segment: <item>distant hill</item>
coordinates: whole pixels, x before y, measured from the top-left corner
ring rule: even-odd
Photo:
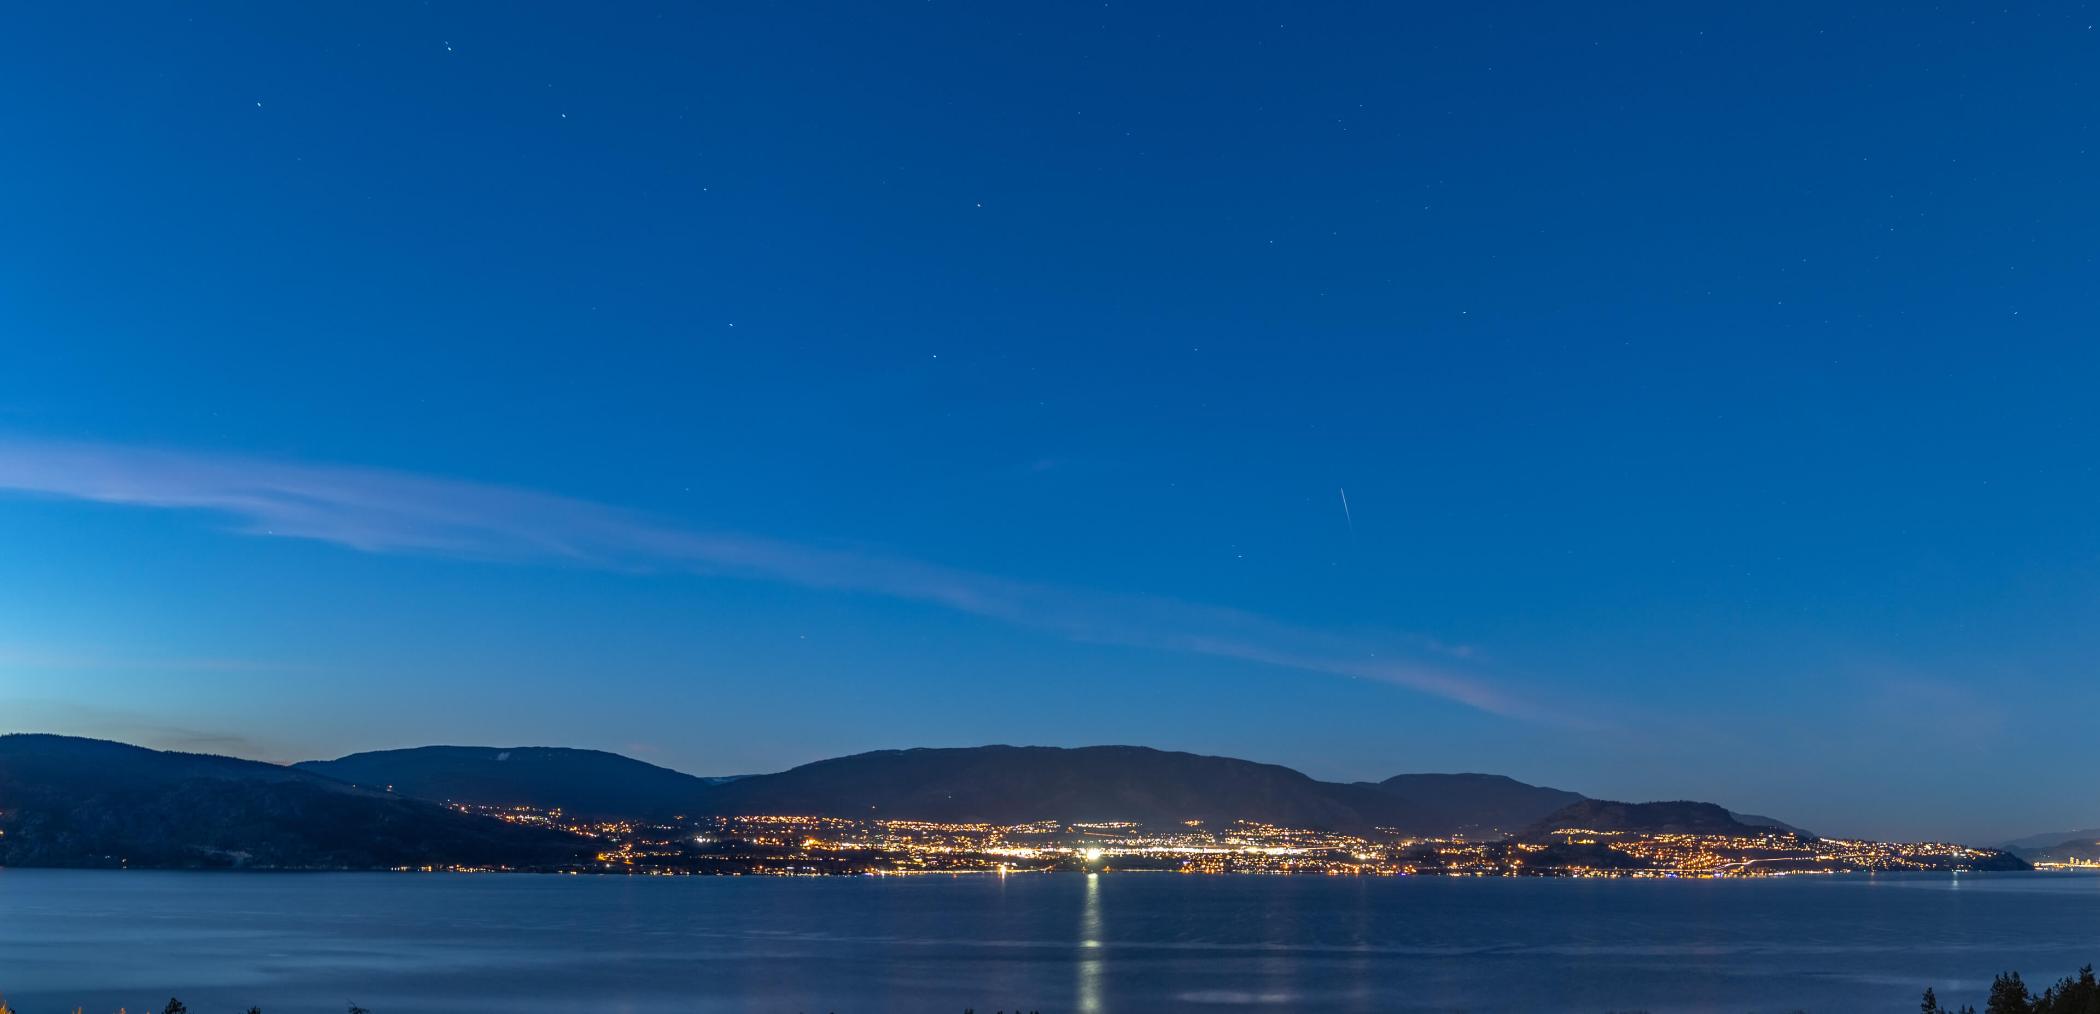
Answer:
[[[706,800],[707,812],[723,815],[787,814],[916,819],[947,822],[1128,821],[1151,824],[1253,820],[1297,827],[1360,831],[1382,826],[1413,830],[1424,828],[1429,818],[1416,804],[1371,785],[1321,782],[1289,768],[1240,760],[1125,746],[1070,748],[990,746],[974,748],[887,750],[821,761],[775,774],[750,776],[713,787]]]
[[[1410,834],[1496,836],[1523,829],[1584,796],[1491,774],[1405,774],[1377,783],[1327,783],[1278,765],[1129,746],[1067,748],[998,746],[880,751],[814,762],[783,772],[734,778],[701,778],[603,751],[559,748],[436,746],[364,753],[296,765],[298,770],[422,800],[557,808],[582,816],[652,818],[682,815],[815,815],[965,822],[1130,821],[1148,824],[1249,820],[1301,827],[1361,831],[1384,826]]]
[[[1521,837],[1538,838],[1562,828],[1641,833],[1718,834],[1759,833],[1777,830],[1793,832],[1791,828],[1775,823],[1750,824],[1724,808],[1712,803],[1681,801],[1636,803],[1586,799],[1557,810],[1536,822]]]
[[[609,752],[569,748],[432,746],[353,754],[333,761],[309,761],[295,765],[300,770],[371,788],[388,789],[400,795],[437,802],[453,801],[495,805],[524,805],[595,817],[665,817],[700,810],[710,788],[724,780],[704,779]]]
[[[1730,815],[1740,823],[1753,826],[1773,827],[1810,837],[1819,837],[1812,832],[1800,827],[1767,816],[1731,811]]]
[[[1510,833],[1526,828],[1553,812],[1586,798],[1577,792],[1531,785],[1504,776],[1472,773],[1442,774],[1402,774],[1376,784],[1380,789],[1407,801],[1418,809],[1425,824],[1439,833],[1464,833],[1477,836],[1492,836]]]
[[[23,734],[0,736],[0,866],[359,869],[431,865],[539,866],[567,861],[581,851],[579,839],[557,832],[526,828],[452,811],[430,803],[393,797],[292,768],[213,756],[155,751],[106,741],[57,736]]]
[[[2025,848],[2014,851],[2021,857],[2032,862],[2091,862],[2100,861],[2100,843],[2088,838],[2079,838],[2040,848]]]
[[[2075,830],[2038,834],[2006,843],[2002,848],[2030,861],[2043,862],[2089,862],[2100,861],[2100,830]]]
[[[0,864],[361,868],[424,865],[556,865],[580,852],[576,838],[449,811],[442,802],[558,808],[578,816],[653,819],[677,816],[811,815],[992,823],[1129,821],[1154,826],[1248,820],[1285,826],[1364,833],[1381,828],[1422,836],[1534,834],[1564,826],[1646,831],[1734,831],[1777,822],[1748,819],[1706,802],[1621,804],[1487,774],[1407,774],[1378,783],[1328,783],[1279,765],[1130,746],[1067,748],[999,746],[879,751],[820,761],[777,773],[736,778],[701,778],[603,751],[540,747],[431,747],[363,753],[288,767],[64,737],[21,735],[0,740]]]
[[[2004,843],[2000,847],[2008,851],[2026,853],[2069,845],[2090,848],[2100,846],[2100,829],[2082,829],[2039,833]]]
[[[420,799],[555,808],[586,816],[661,817],[676,814],[816,814],[958,821],[1129,820],[1150,823],[1243,819],[1337,828],[1393,827],[1418,834],[1485,833],[1522,827],[1581,795],[1486,774],[1406,774],[1376,785],[1327,783],[1279,766],[1136,747],[1047,748],[1002,746],[886,751],[821,761],[782,773],[734,778],[700,778],[611,753],[566,748],[438,746],[354,754],[337,760],[301,762],[300,770]]]

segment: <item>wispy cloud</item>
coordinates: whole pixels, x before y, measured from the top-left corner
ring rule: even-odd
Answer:
[[[985,574],[904,557],[686,527],[623,508],[527,490],[376,469],[90,443],[0,439],[0,490],[102,503],[208,512],[233,519],[239,532],[323,541],[375,553],[413,553],[642,571],[677,571],[760,580],[929,603],[1071,638],[1238,660],[1394,684],[1507,717],[1564,722],[1565,714],[1539,706],[1462,666],[1452,653],[1413,638],[1380,645],[1238,610],[1162,598],[1064,588]]]
[[[217,673],[225,674],[307,672],[315,670],[312,665],[246,658],[115,653],[99,649],[88,651],[0,641],[0,669],[9,668],[54,671],[89,671],[106,670]]]
[[[165,716],[150,716],[133,710],[88,706],[72,702],[26,697],[0,697],[0,714],[6,717],[0,732],[34,731],[112,739],[158,749],[223,754],[281,763],[287,761],[287,753],[277,743],[236,732],[171,723]]]

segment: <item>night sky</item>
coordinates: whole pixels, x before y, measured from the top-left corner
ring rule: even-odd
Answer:
[[[1613,798],[1706,798],[1831,833],[1995,839],[2100,822],[2091,748],[2100,699],[2100,274],[2098,14],[2081,5],[1569,5],[963,4],[18,5],[0,44],[0,725],[282,760],[433,742],[604,747],[704,775],[761,771],[865,749],[920,745],[1132,743],[1277,761],[1329,779],[1479,769]]]

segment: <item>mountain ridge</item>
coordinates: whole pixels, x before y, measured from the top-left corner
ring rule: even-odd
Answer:
[[[435,866],[543,867],[560,865],[584,850],[582,841],[549,826],[529,827],[459,811],[444,804],[558,809],[577,817],[656,822],[682,817],[815,816],[990,824],[1131,822],[1151,826],[1246,821],[1295,828],[1416,837],[1515,837],[1563,826],[1739,831],[1753,825],[1711,803],[1619,803],[1485,773],[1411,773],[1376,782],[1327,782],[1281,765],[1135,746],[1052,747],[1003,745],[882,750],[820,760],[778,772],[727,779],[698,777],[605,751],[552,747],[439,746],[363,752],[328,761],[282,765],[44,734],[13,734],[0,737],[0,865],[141,866],[188,868],[354,869]]]
[[[564,863],[581,852],[581,841],[559,832],[517,826],[354,785],[288,766],[211,755],[160,751],[110,741],[39,734],[0,735],[0,866],[321,869],[379,869],[409,866],[480,866],[529,867]]]
[[[697,807],[714,781],[606,751],[561,747],[481,747],[441,745],[355,753],[330,761],[302,761],[292,768],[432,802],[465,802],[489,805],[524,805],[595,817],[666,817]]]
[[[1566,790],[1528,784],[1504,775],[1465,772],[1461,773],[1416,773],[1396,775],[1375,784],[1381,789],[1412,801],[1434,815],[1434,822],[1450,833],[1507,833],[1525,827],[1544,814],[1586,798],[1582,794]]]
[[[1775,831],[1814,837],[1777,822],[1752,824],[1737,814],[1717,804],[1685,800],[1632,803],[1612,800],[1586,799],[1568,805],[1545,816],[1526,829],[1520,837],[1534,840],[1548,837],[1564,829],[1625,833],[1732,834],[1757,834]]]
[[[1246,820],[1336,830],[1368,830],[1375,827],[1410,828],[1420,823],[1418,811],[1404,800],[1359,784],[1322,782],[1284,766],[1131,745],[1070,748],[993,745],[980,747],[883,750],[818,761],[773,774],[748,776],[715,788],[708,803],[711,814],[812,813],[834,816],[877,816],[952,822],[1024,823],[1038,820],[1129,821],[1152,824]]]
[[[299,768],[430,800],[547,807],[583,815],[656,816],[671,814],[726,816],[802,814],[847,817],[875,816],[947,822],[1025,823],[1038,820],[1167,822],[1241,820],[1351,831],[1387,828],[1423,836],[1516,834],[1555,809],[1589,797],[1567,790],[1531,785],[1503,775],[1473,772],[1400,774],[1379,782],[1328,782],[1278,764],[1129,745],[1060,747],[992,745],[887,749],[819,760],[778,772],[726,778],[702,778],[602,751],[552,747],[425,747],[358,753],[331,761],[301,762]],[[617,799],[597,781],[547,768],[563,760],[597,769],[638,772],[664,794]]]
[[[2089,828],[2061,831],[2036,833],[2007,841],[1997,847],[2019,853],[2044,851],[2065,846],[2074,846],[2092,847],[2100,844],[2100,828]]]

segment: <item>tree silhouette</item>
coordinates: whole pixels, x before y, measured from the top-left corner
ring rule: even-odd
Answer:
[[[1985,1014],[2035,1014],[2034,1000],[2019,974],[2015,972],[2004,972],[1995,977],[1987,999]]]
[[[2048,989],[2035,1001],[2033,1009],[2038,1014],[2100,1014],[2100,981],[2096,981],[2092,966],[2088,964],[2081,969],[2075,978],[2065,977]]]

